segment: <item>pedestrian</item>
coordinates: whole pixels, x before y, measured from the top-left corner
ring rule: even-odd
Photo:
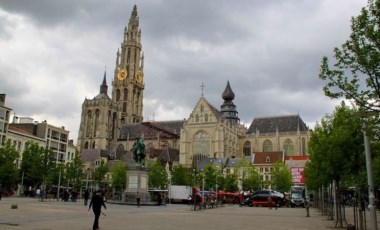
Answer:
[[[89,196],[89,191],[86,189],[84,192],[84,196],[83,194],[84,200],[84,204],[86,207],[88,202]]]
[[[270,195],[267,200],[269,209],[271,210],[272,208],[272,198]]]
[[[136,197],[137,207],[141,207],[140,206],[141,195],[139,191],[137,191]]]
[[[277,210],[278,204],[278,198],[274,198],[274,203],[276,211]]]
[[[36,198],[39,199],[41,194],[41,191],[39,187],[36,191]]]
[[[93,195],[90,202],[88,211],[92,208],[93,212],[95,216],[93,226],[93,230],[99,229],[99,219],[101,212],[101,206],[102,206],[106,209],[107,209],[102,196],[101,195],[100,191],[98,191],[93,194]]]

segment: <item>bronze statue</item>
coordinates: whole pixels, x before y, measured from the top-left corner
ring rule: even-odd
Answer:
[[[143,139],[139,137],[136,137],[136,139],[131,150],[132,151],[133,151],[134,156],[133,156],[135,163],[141,165],[139,166],[144,166],[145,152],[145,145]]]

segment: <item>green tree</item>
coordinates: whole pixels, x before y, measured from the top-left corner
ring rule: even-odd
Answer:
[[[217,181],[217,175],[218,175],[216,166],[213,164],[208,164],[204,169],[203,173],[205,184],[205,189],[211,190],[215,190]]]
[[[83,183],[84,176],[83,169],[83,162],[80,157],[78,152],[77,152],[72,162],[66,164],[66,176],[67,180],[71,182],[71,186],[74,188],[79,189],[82,187]]]
[[[252,192],[252,191],[260,189],[262,184],[262,177],[256,169],[247,158],[243,157],[237,164],[237,168],[241,176],[240,179],[243,191],[248,191]]]
[[[234,173],[230,174],[227,174],[226,178],[225,179],[225,185],[224,190],[228,192],[235,192],[239,190],[238,185],[238,175]]]
[[[104,160],[101,160],[99,167],[95,168],[93,175],[93,180],[96,185],[102,189],[105,181],[105,175],[106,175],[108,171],[108,168],[105,164]]]
[[[292,184],[292,176],[289,169],[287,165],[280,161],[275,162],[275,163],[273,167],[272,176],[272,185],[274,188],[275,189],[279,191],[285,192],[289,191]]]
[[[352,185],[356,187],[359,183],[359,177],[365,168],[363,154],[364,150],[363,145],[363,140],[361,130],[361,123],[359,118],[354,116],[355,111],[349,108],[343,104],[337,107],[333,115],[326,115],[322,120],[321,124],[317,124],[315,130],[312,134],[309,143],[310,162],[306,166],[306,170],[307,184],[309,188],[315,188],[316,185],[321,186],[326,185],[335,181],[337,194],[334,195],[339,199],[340,182],[352,176],[356,179]],[[339,221],[339,226],[343,226],[340,205],[338,204],[337,220]]]
[[[112,187],[117,191],[121,191],[125,189],[126,187],[126,166],[124,162],[118,162],[113,166],[112,171]]]
[[[174,185],[182,185],[191,186],[192,184],[192,178],[190,174],[190,170],[187,168],[183,167],[183,165],[177,165],[173,167],[172,175],[171,179],[171,183]]]
[[[339,48],[335,48],[334,51],[336,61],[334,68],[330,68],[328,57],[323,57],[319,77],[323,80],[327,82],[324,88],[325,95],[331,98],[338,98],[343,97],[349,100],[353,100],[361,108],[367,111],[380,111],[380,70],[379,66],[380,58],[380,1],[369,1],[367,7],[363,8],[360,15],[351,19],[351,28],[352,32],[348,40]]]
[[[150,165],[149,168],[149,181],[148,183],[150,188],[163,189],[167,187],[168,183],[168,175],[165,169],[160,162],[161,161],[156,161]]]
[[[42,185],[44,186],[48,185],[52,183],[53,178],[49,176],[54,169],[55,169],[56,165],[52,158],[52,154],[51,150],[47,149],[48,148],[41,147],[37,144],[32,142],[28,142],[26,146],[27,146],[23,154],[23,160],[22,160],[20,173],[24,173],[24,179],[23,183],[27,186],[38,187]]]
[[[0,193],[4,192],[4,190],[9,190],[14,186],[17,184],[18,176],[18,169],[16,164],[15,166],[15,162],[19,155],[19,154],[16,149],[12,146],[10,141],[7,141],[7,142],[4,146],[0,146]]]

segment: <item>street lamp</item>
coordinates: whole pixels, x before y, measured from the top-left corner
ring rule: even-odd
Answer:
[[[366,161],[367,177],[368,183],[369,203],[368,208],[370,209],[371,225],[371,229],[374,230],[378,230],[377,225],[376,208],[375,204],[374,185],[372,167],[371,159],[371,155],[369,142],[366,130],[367,126],[366,121],[363,121],[362,126],[363,130],[364,142]],[[365,112],[357,112],[353,115],[364,118],[376,115],[379,113],[373,111],[371,112],[367,112],[363,111]]]
[[[371,229],[376,230],[377,230],[377,225],[376,208],[375,203],[374,186],[373,175],[372,171],[371,156],[369,142],[366,132],[366,122],[363,122],[363,130],[364,140],[365,150],[366,160],[367,176],[369,188],[369,205],[371,220]]]

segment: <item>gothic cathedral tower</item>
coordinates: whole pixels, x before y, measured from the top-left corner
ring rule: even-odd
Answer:
[[[141,31],[139,28],[139,19],[136,4],[133,9],[129,23],[124,32],[124,39],[121,45],[121,54],[118,49],[117,55],[115,73],[113,82],[112,101],[118,104],[119,110],[118,122],[119,126],[124,124],[139,123],[143,121],[142,111],[143,109],[143,95],[144,85],[143,81],[144,77],[144,55],[142,54],[141,35]]]
[[[143,121],[142,111],[143,107],[144,73],[144,57],[142,53],[141,36],[141,31],[139,28],[139,19],[136,6],[135,4],[129,22],[128,27],[125,28],[123,41],[121,45],[121,54],[119,49],[117,55],[113,81],[112,82],[112,99],[107,95],[108,87],[106,81],[106,73],[104,73],[104,77],[99,94],[92,99],[85,99],[82,108],[82,113],[77,145],[80,152],[84,149],[104,149],[112,151],[116,148],[117,143],[120,133],[120,126],[124,124],[139,123]]]

